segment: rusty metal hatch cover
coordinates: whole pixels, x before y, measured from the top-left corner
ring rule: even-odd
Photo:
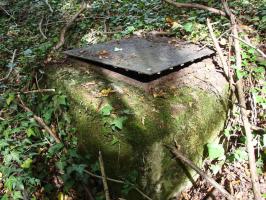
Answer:
[[[184,43],[172,43],[170,39],[164,40],[150,40],[142,38],[130,38],[122,40],[92,45],[87,47],[65,51],[67,55],[85,60],[103,64],[109,66],[137,72],[141,74],[150,75],[159,74],[164,71],[178,66],[182,66],[186,63],[208,56],[209,56],[215,52],[208,48],[202,48],[198,45],[182,42]]]

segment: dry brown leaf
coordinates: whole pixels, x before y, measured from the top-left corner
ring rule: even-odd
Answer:
[[[110,95],[110,94],[114,92],[111,88],[106,88],[108,89],[104,89],[100,91],[100,96],[102,97],[106,97]]]

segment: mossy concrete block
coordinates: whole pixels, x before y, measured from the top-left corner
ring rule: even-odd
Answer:
[[[148,89],[137,87],[95,71],[91,65],[80,62],[72,62],[59,67],[50,67],[47,71],[49,82],[55,87],[67,94],[70,100],[70,111],[75,122],[78,132],[79,146],[84,153],[88,153],[97,159],[98,151],[102,151],[108,177],[120,178],[129,176],[135,169],[138,173],[138,182],[143,190],[154,199],[167,199],[177,194],[195,174],[190,172],[182,163],[174,159],[165,145],[172,145],[176,141],[185,155],[200,166],[205,144],[215,138],[223,126],[226,117],[227,105],[227,87],[226,80],[216,69],[211,59],[206,59],[175,72],[174,80],[164,82]],[[140,199],[143,197],[127,197],[127,199]]]

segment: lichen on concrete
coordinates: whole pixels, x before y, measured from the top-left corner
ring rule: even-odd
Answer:
[[[139,175],[138,182],[145,191],[154,199],[166,199],[177,193],[188,179],[189,171],[178,161],[174,160],[165,145],[170,145],[177,141],[180,146],[180,150],[189,158],[200,165],[205,144],[216,137],[223,125],[225,119],[227,107],[226,100],[226,82],[221,74],[216,71],[211,58],[176,72],[177,78],[172,86],[159,86],[148,92],[136,87],[102,75],[92,70],[89,66],[76,62],[56,68],[51,67],[47,72],[49,81],[54,86],[68,95],[71,103],[69,110],[73,117],[78,131],[79,146],[83,153],[90,153],[96,160],[99,149],[103,152],[108,177],[127,177],[133,170],[137,170]],[[112,128],[113,120],[124,116],[123,129]],[[107,104],[112,106],[112,111],[110,115],[105,116],[100,112]],[[131,196],[126,199],[137,199]],[[108,94],[103,93],[109,90]]]

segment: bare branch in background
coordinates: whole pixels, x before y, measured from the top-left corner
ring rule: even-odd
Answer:
[[[254,49],[259,53],[260,53],[260,55],[264,58],[266,58],[266,54],[263,54],[265,53],[258,48],[254,46],[248,42],[238,37],[236,37],[236,36],[231,34],[231,36],[240,41]]]
[[[47,39],[46,35],[44,34],[42,30],[43,16],[42,17],[38,25],[39,30],[41,34],[44,39]]]
[[[23,94],[38,93],[53,92],[55,92],[55,89],[39,89],[37,90],[33,90],[29,91],[19,92],[17,94],[23,93]]]
[[[54,12],[51,6],[52,5],[50,5],[48,0],[44,0],[45,3],[48,7],[51,13],[53,13]]]
[[[255,200],[261,200],[260,186],[258,180],[258,176],[256,170],[256,163],[255,154],[253,143],[253,137],[251,129],[251,125],[248,118],[246,106],[245,94],[243,88],[243,83],[242,79],[241,79],[236,82],[236,85],[238,101],[238,102],[240,106],[241,118],[244,126],[244,130],[246,135],[247,151],[248,149],[249,165],[250,169],[251,179]],[[229,7],[226,0],[221,0],[222,3],[226,12],[226,13],[230,19],[232,28],[232,33],[234,36],[234,48],[236,59],[236,68],[241,70],[242,66],[241,50],[240,46],[238,38],[238,33],[236,19]]]
[[[175,2],[171,0],[163,0],[166,2],[173,5],[178,8],[193,8],[206,10],[212,13],[224,16],[226,16],[226,13],[222,11],[215,8],[209,7],[204,5],[193,3],[181,3]]]
[[[102,180],[104,188],[105,196],[106,200],[111,200],[108,186],[105,172],[103,159],[102,156],[101,151],[99,151],[99,161],[101,173],[103,178]]]
[[[214,32],[211,24],[210,19],[207,19],[207,25],[212,39],[215,47],[219,56],[218,56],[221,62],[223,69],[223,71],[230,83],[232,86],[231,81],[231,77],[229,75],[229,68],[227,64],[226,60],[221,49],[219,45],[219,43],[217,39],[214,34]]]
[[[58,42],[54,48],[54,50],[57,50],[62,47],[65,41],[65,35],[68,30],[74,22],[79,15],[86,9],[89,7],[86,3],[83,3],[81,6],[81,7],[76,14],[71,17],[71,18],[63,28],[61,31],[60,36],[59,42]]]
[[[203,171],[195,165],[192,161],[185,157],[182,153],[177,150],[179,149],[172,147],[174,148],[170,148],[171,151],[175,156],[194,170],[205,179],[213,186],[224,196],[228,199],[231,200],[233,200],[234,199],[232,195],[228,193],[225,189],[212,178],[210,177]]]
[[[9,64],[10,64],[10,68],[8,73],[4,78],[0,79],[1,82],[7,80],[12,72],[14,67],[14,62],[17,50],[16,48],[13,52],[12,58]]]
[[[122,180],[113,179],[113,178],[106,177],[106,180],[114,183],[122,184],[126,184],[126,183],[130,185],[140,194],[146,199],[149,200],[153,200],[143,192],[133,184]],[[102,179],[103,179],[103,177],[93,173],[87,170],[84,170],[84,172],[95,178]]]
[[[33,115],[33,117],[41,127],[42,127],[53,137],[56,142],[57,143],[61,143],[61,141],[58,137],[46,124],[43,119],[38,116],[34,114]],[[34,113],[30,110],[32,109],[28,108],[21,98],[19,94],[18,93],[17,97],[20,102],[19,106],[23,108],[26,112],[29,112]]]

